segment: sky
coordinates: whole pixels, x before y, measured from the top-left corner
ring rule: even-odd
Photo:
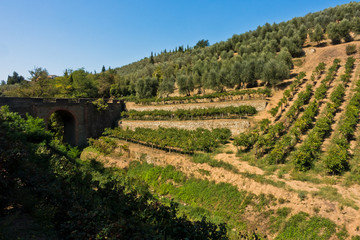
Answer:
[[[100,72],[102,66],[114,68],[123,66],[149,56],[151,52],[158,53],[165,49],[173,49],[178,46],[193,46],[201,39],[209,40],[210,44],[226,40],[234,34],[239,34],[252,30],[266,23],[277,23],[332,7],[351,2],[340,0],[252,0],[185,0],[179,1],[161,0],[35,0],[0,0],[0,80],[4,80],[15,71],[26,78],[30,77],[29,71],[37,67],[47,68],[49,74],[62,75],[65,69],[75,69],[83,68],[90,72]]]

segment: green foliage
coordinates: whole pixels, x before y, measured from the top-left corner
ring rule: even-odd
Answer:
[[[4,239],[41,238],[45,236],[49,239],[133,239],[140,238],[151,239],[155,238],[160,239],[166,238],[177,239],[227,239],[225,224],[212,224],[204,218],[200,221],[191,222],[184,217],[179,217],[177,213],[177,204],[172,202],[167,206],[162,205],[149,192],[146,185],[139,180],[127,177],[123,171],[105,168],[97,161],[82,161],[69,158],[78,154],[75,149],[68,150],[65,146],[52,141],[48,143],[32,136],[47,136],[48,134],[38,119],[22,119],[19,115],[9,112],[5,106],[0,109],[0,163],[1,167],[0,178],[1,193],[0,198],[0,211],[1,219],[10,223],[0,227],[1,235]],[[176,182],[183,182],[184,177],[169,166],[162,173],[165,178],[172,178]],[[10,232],[18,217],[25,220],[26,226],[12,235],[3,235]],[[29,223],[33,222],[39,226],[38,232],[26,231],[31,228]]]
[[[289,100],[294,96],[295,92],[296,92],[303,81],[306,75],[305,72],[301,72],[297,75],[296,79],[293,82],[289,87],[289,89],[285,90],[283,94],[283,98],[278,102],[277,106],[273,108],[269,111],[273,117],[276,116],[277,113],[279,109],[283,107],[283,105],[286,105]]]
[[[318,45],[322,40],[324,40],[325,39],[324,34],[324,32],[322,28],[318,23],[315,27],[314,31],[310,33],[310,37],[311,41],[316,42],[317,42]]]
[[[349,55],[355,54],[357,52],[356,45],[354,44],[350,44],[352,45],[347,45],[346,48],[346,54]]]
[[[48,127],[50,131],[54,133],[54,137],[60,141],[61,142],[63,141],[64,133],[64,124],[62,119],[61,118],[60,114],[59,114],[56,112],[52,114],[51,115],[48,122]]]
[[[335,188],[330,186],[320,187],[319,191],[315,192],[312,193],[313,196],[318,196],[325,199],[336,202],[340,203],[341,205],[350,207],[356,210],[360,209],[359,208],[354,200],[350,199],[344,198],[344,196],[338,192],[337,188]]]
[[[356,92],[351,99],[349,103],[346,107],[346,110],[344,114],[345,118],[341,121],[339,125],[338,132],[333,139],[330,147],[324,160],[325,167],[327,172],[331,174],[341,174],[349,168],[349,164],[348,161],[350,157],[348,150],[350,146],[349,142],[353,136],[355,127],[357,125],[360,105],[358,101],[360,96],[360,89],[355,89]],[[330,98],[334,104],[335,108],[339,107],[343,100],[344,92],[344,88],[341,83],[334,91]],[[345,67],[345,74],[343,75],[347,80],[345,82],[349,80],[351,76],[351,72],[353,68],[354,62],[354,58],[350,57],[347,60]]]
[[[200,39],[194,47],[195,49],[198,48],[204,48],[209,46],[209,41],[204,39],[201,40]]]
[[[210,166],[213,167],[222,168],[229,171],[236,173],[238,173],[238,170],[232,165],[221,160],[215,160],[211,155],[207,154],[195,154],[192,158],[192,162],[197,163],[206,163]]]
[[[339,84],[334,90],[331,94],[330,96],[330,100],[334,103],[334,107],[337,108],[340,106],[344,99],[343,99],[345,95],[345,88],[343,84]]]
[[[326,169],[329,173],[334,174],[339,174],[345,171],[348,167],[348,154],[346,150],[346,148],[344,148],[338,145],[332,145],[328,151],[328,156],[326,157],[324,161]]]
[[[336,231],[336,225],[332,222],[330,220],[315,216],[311,218],[307,213],[301,212],[292,216],[285,224],[284,228],[281,232],[275,239],[279,240],[282,239],[324,239],[329,239]]]
[[[240,219],[246,208],[251,207],[260,212],[277,200],[273,196],[261,194],[257,196],[249,192],[237,190],[239,189],[231,184],[223,183],[214,184],[215,182],[184,177],[182,178],[177,175],[184,176],[183,174],[177,171],[171,171],[171,174],[165,174],[168,168],[175,169],[169,165],[166,168],[144,163],[133,162],[128,169],[128,175],[131,177],[138,177],[145,181],[157,192],[162,195],[169,195],[173,198],[192,206],[200,206],[205,209],[210,211],[214,215],[221,219],[226,219],[233,225],[244,228],[244,224]],[[176,178],[182,180],[173,182],[174,176],[178,176]],[[166,188],[166,192],[162,190]],[[237,212],[233,210],[237,208]]]
[[[175,111],[163,110],[157,110],[141,111],[131,110],[127,112],[122,112],[121,116],[129,119],[140,120],[191,120],[196,118],[199,119],[209,119],[221,118],[219,119],[228,118],[237,118],[243,116],[253,115],[257,113],[257,110],[251,106],[244,105],[236,107],[232,106],[220,108],[213,107],[211,108],[189,109],[176,109]]]
[[[117,146],[116,142],[112,139],[108,137],[103,136],[98,139],[89,138],[89,146],[93,147],[95,149],[99,152],[106,155],[114,152],[114,150]]]
[[[181,46],[171,50],[164,50],[157,54],[152,52],[150,57],[146,57],[140,60],[122,67],[92,74],[80,69],[73,72],[69,71],[54,81],[47,80],[24,84],[25,86],[15,86],[11,89],[2,87],[4,95],[11,96],[54,97],[60,96],[65,97],[92,97],[96,98],[114,96],[135,98],[135,94],[140,100],[153,96],[167,95],[168,91],[164,92],[164,86],[158,88],[164,79],[175,78],[181,76],[180,81],[186,79],[184,86],[192,86],[200,92],[209,89],[221,92],[228,87],[243,87],[256,86],[257,80],[261,79],[266,83],[273,86],[289,76],[289,69],[292,65],[289,56],[300,57],[304,54],[303,45],[307,38],[307,32],[312,41],[321,42],[324,35],[324,29],[328,33],[328,37],[335,43],[343,41],[351,41],[350,31],[356,34],[360,33],[359,26],[360,19],[358,15],[359,3],[353,2],[348,4],[326,9],[322,11],[308,14],[303,17],[298,17],[286,22],[267,24],[242,34],[235,34],[227,40],[210,45],[208,41],[203,39],[197,42],[194,48]],[[148,84],[143,81],[150,78],[156,78],[156,82]],[[37,79],[42,68],[38,72],[35,68],[33,79]],[[189,94],[188,87],[186,87],[183,94]],[[165,85],[171,88],[171,85]]]
[[[14,71],[13,74],[13,76],[8,76],[7,80],[7,84],[10,85],[16,84],[20,84],[25,81],[25,78],[17,73],[17,72]]]
[[[234,137],[233,144],[234,145],[241,148],[239,150],[243,147],[243,150],[246,151],[250,149],[255,144],[257,140],[258,134],[257,134],[253,132],[249,132],[247,133],[241,133],[238,135]]]
[[[144,79],[139,79],[136,83],[135,89],[137,97],[142,98],[148,98],[153,97],[157,95],[158,84],[158,80],[156,78],[150,77],[148,77]]]
[[[113,130],[109,129],[104,133],[114,137],[147,145],[158,148],[176,151],[181,151],[187,153],[193,153],[197,151],[213,152],[220,144],[225,144],[231,136],[230,130],[225,128],[217,128],[212,130],[212,131],[201,128],[194,130],[189,130],[173,128],[160,128],[156,129],[142,128],[137,128],[134,130],[117,128]]]
[[[93,104],[97,111],[99,111],[99,112],[107,110],[108,106],[107,102],[105,102],[105,100],[101,98],[100,98],[98,99],[97,99],[91,102]]]
[[[263,75],[262,77],[263,81],[271,85],[272,86],[274,86],[279,83],[283,80],[288,78],[290,74],[290,71],[288,66],[286,62],[280,60],[274,59],[272,59],[264,65]]]

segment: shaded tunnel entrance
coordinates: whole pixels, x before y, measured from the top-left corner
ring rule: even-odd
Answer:
[[[50,115],[48,122],[48,129],[54,133],[56,138],[63,142],[70,144],[71,146],[75,146],[77,144],[76,139],[76,124],[75,117],[69,111],[63,110],[59,110],[54,112]]]

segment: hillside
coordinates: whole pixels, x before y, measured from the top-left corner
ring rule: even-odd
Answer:
[[[116,128],[105,130],[102,137],[89,140],[89,145],[81,151],[66,145],[56,138],[61,132],[51,133],[45,130],[45,125],[40,119],[22,119],[3,106],[0,111],[0,189],[6,189],[0,197],[0,239],[29,237],[28,232],[39,239],[49,236],[54,239],[128,239],[360,239],[360,130],[359,126],[360,98],[360,3],[354,2],[280,23],[267,24],[219,43],[185,48],[181,46],[171,51],[164,51],[126,66],[93,74],[81,69],[67,72],[52,81],[40,74],[30,82],[21,82],[0,86],[0,93],[5,96],[96,98],[104,98],[98,103],[106,110],[105,98],[125,100],[126,107]],[[65,124],[55,118],[53,124],[59,129]]]
[[[287,80],[276,90],[272,90],[273,96],[260,101],[266,101],[266,108],[259,108],[256,115],[240,119],[202,120],[206,122],[220,121],[216,127],[221,127],[228,121],[240,122],[245,120],[252,123],[241,130],[248,141],[255,133],[258,137],[266,135],[257,126],[266,119],[270,120],[266,128],[270,129],[279,123],[284,124],[282,132],[275,135],[273,145],[266,146],[262,156],[256,156],[258,147],[256,142],[249,147],[249,141],[242,142],[236,134],[225,145],[209,153],[197,153],[193,156],[177,152],[169,147],[157,147],[149,138],[142,143],[117,140],[118,144],[129,146],[127,152],[112,154],[105,156],[97,155],[99,160],[110,166],[126,168],[131,172],[134,167],[133,161],[140,161],[143,165],[150,164],[163,167],[174,166],[176,170],[186,175],[190,182],[192,178],[213,181],[217,184],[229,184],[236,187],[237,191],[252,195],[256,198],[264,196],[267,203],[259,210],[255,210],[260,207],[251,203],[235,216],[218,206],[210,205],[195,197],[191,201],[178,195],[176,190],[165,190],[161,178],[150,180],[159,182],[148,182],[154,191],[164,197],[169,195],[186,205],[202,207],[205,215],[215,222],[219,214],[234,228],[242,230],[245,224],[246,231],[255,231],[261,236],[266,236],[270,239],[290,239],[284,236],[295,236],[305,230],[307,235],[310,228],[316,228],[314,239],[318,239],[321,235],[323,239],[343,239],[360,235],[359,226],[360,190],[357,171],[359,164],[358,156],[359,132],[355,131],[355,137],[349,138],[349,154],[346,160],[349,167],[343,168],[339,165],[334,168],[325,162],[331,148],[335,144],[348,107],[357,93],[359,77],[359,52],[349,57],[346,53],[346,46],[355,45],[358,50],[360,43],[356,40],[350,43],[322,46],[309,46],[304,48],[305,56],[293,60],[294,62],[301,61],[291,72],[294,77]],[[332,106],[339,109],[332,113],[333,121],[329,122],[330,131],[323,139],[310,166],[294,159],[319,121],[323,116],[330,117],[328,108],[333,102],[339,85],[344,86],[343,93],[339,95],[338,104]],[[129,127],[133,130],[137,127],[175,126],[179,123],[184,125],[189,122],[187,129],[196,129],[196,120],[128,120],[124,118],[121,123],[124,128]],[[174,111],[179,108],[205,108],[209,107],[207,102],[175,104],[168,103],[152,105],[130,104],[129,109],[149,112],[164,109]],[[276,115],[272,116],[269,111],[277,105],[295,81],[299,81],[291,99],[278,110]],[[255,105],[259,100],[248,100],[224,101],[213,99],[213,104]],[[308,99],[297,107],[294,120],[290,120],[288,113],[304,95],[307,90],[310,94]],[[285,155],[274,155],[273,148],[284,141],[288,137],[294,138],[281,147]],[[315,104],[314,115],[306,125],[299,125],[305,114],[312,114],[308,109]],[[305,228],[296,233],[290,233],[291,225],[296,222]],[[179,191],[186,182],[170,186]],[[186,210],[185,212],[196,219],[201,215]],[[325,80],[325,95],[318,95]],[[82,156],[94,156],[91,150],[86,150]],[[120,134],[112,131],[109,136],[118,139]],[[138,174],[142,177],[149,170],[145,167]],[[325,67],[320,71],[315,70],[322,61]],[[335,61],[337,68],[331,68]],[[300,133],[294,130],[300,127]],[[225,195],[223,201],[227,204]],[[274,160],[269,156],[276,156]],[[303,71],[305,76],[300,76]],[[235,219],[241,219],[238,223]]]

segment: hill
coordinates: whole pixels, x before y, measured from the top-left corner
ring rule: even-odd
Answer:
[[[359,135],[360,92],[359,63],[360,3],[353,2],[280,23],[267,24],[247,33],[236,35],[226,41],[207,46],[206,41],[201,41],[193,48],[178,47],[172,51],[164,51],[123,67],[93,74],[81,69],[67,72],[62,76],[52,80],[41,74],[35,74],[33,81],[6,85],[0,88],[3,95],[9,96],[76,97],[102,97],[121,98],[126,101],[127,111],[122,114],[118,128],[107,129],[99,139],[89,139],[89,146],[81,152],[81,158],[77,159],[77,150],[65,146],[46,132],[40,120],[33,119],[23,120],[3,108],[1,112],[0,145],[5,146],[0,155],[1,181],[5,194],[1,196],[0,233],[22,238],[17,231],[27,224],[39,239],[44,235],[62,238],[104,238],[108,237],[149,238],[156,236],[160,238],[219,239],[360,239],[360,167]],[[46,219],[48,224],[42,225],[41,219]]]
[[[242,134],[226,139],[227,143],[219,148],[187,154],[174,148],[169,139],[160,144],[154,135],[145,137],[134,129],[145,123],[154,125],[166,122],[171,126],[180,120],[132,120],[122,119],[122,126],[129,126],[134,130],[134,134],[130,131],[125,134],[116,130],[106,133],[106,138],[112,139],[118,144],[126,144],[127,148],[126,152],[118,150],[107,155],[98,152],[94,155],[94,146],[84,151],[83,157],[95,156],[107,166],[115,166],[128,169],[128,174],[135,174],[149,183],[154,192],[163,197],[171,197],[184,204],[183,211],[195,219],[205,215],[213,221],[225,221],[235,230],[256,231],[258,235],[272,239],[300,239],[304,238],[323,239],[344,239],[359,236],[359,183],[358,172],[359,160],[358,146],[359,142],[358,123],[359,60],[358,53],[350,56],[346,54],[347,45],[355,45],[358,50],[360,46],[358,40],[350,43],[322,46],[313,43],[303,49],[306,54],[302,57],[292,60],[297,64],[291,72],[293,77],[278,86],[278,90],[273,91],[273,96],[266,98],[267,105],[266,109],[259,109],[258,113],[244,119],[251,122],[251,128],[245,127]],[[219,197],[215,199],[191,181],[214,181],[215,185],[229,184],[238,190],[211,190],[213,195]],[[187,178],[178,183],[168,182],[163,172],[169,165],[174,166],[179,173],[184,174]],[[151,107],[152,111],[166,107],[181,107],[186,109],[188,104],[167,104],[145,106],[140,104],[132,106],[143,112]],[[195,187],[197,194],[185,190],[190,183]],[[238,193],[244,194],[239,201],[229,197]],[[308,143],[314,133],[320,138],[315,142]],[[294,85],[288,100],[284,100],[285,92],[290,90]],[[206,103],[191,103],[199,108],[206,107]],[[345,135],[345,126],[350,126],[350,135]],[[275,114],[269,113],[281,103]],[[219,122],[223,123],[230,120],[220,117]],[[152,171],[156,171],[160,174],[150,177]],[[194,124],[194,120],[179,121]],[[345,159],[341,158],[342,151],[346,154]],[[214,99],[214,104],[224,103]],[[235,209],[240,210],[236,214],[232,213]],[[310,149],[302,149],[309,144]],[[245,196],[251,196],[251,200],[247,200]],[[245,100],[247,104],[253,100]],[[312,154],[308,159],[306,154]],[[241,103],[242,99],[234,102]],[[186,138],[180,141],[186,142]],[[232,101],[226,102],[231,105]]]

